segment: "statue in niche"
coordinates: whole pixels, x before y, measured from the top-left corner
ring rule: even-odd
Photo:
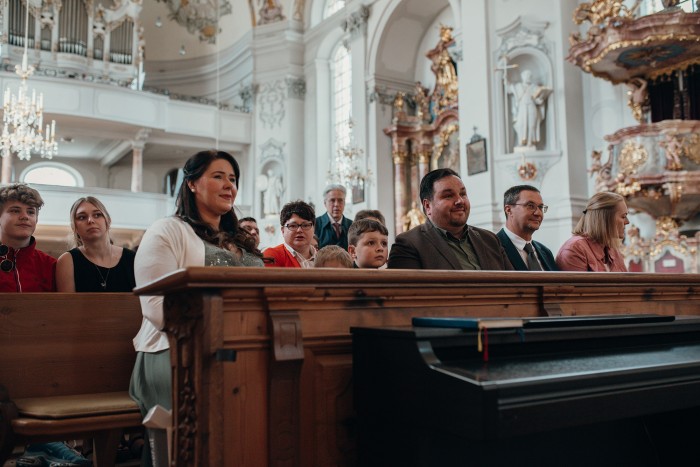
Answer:
[[[284,186],[282,177],[275,174],[272,169],[267,171],[266,183],[263,184],[263,213],[265,216],[278,214],[280,210],[281,198],[284,191]]]
[[[546,117],[546,103],[547,99],[552,92],[551,88],[533,83],[532,78],[532,72],[529,70],[524,70],[521,74],[521,82],[509,83],[508,88],[508,92],[513,95],[513,125],[516,135],[516,148],[534,148],[540,141],[540,128]]]

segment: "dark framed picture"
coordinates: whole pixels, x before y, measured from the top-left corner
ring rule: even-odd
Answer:
[[[352,187],[352,204],[356,204],[364,202],[365,196],[365,184],[362,182],[356,182]]]
[[[468,143],[466,147],[467,155],[467,167],[469,176],[485,172],[487,171],[487,163],[486,140],[483,138]]]

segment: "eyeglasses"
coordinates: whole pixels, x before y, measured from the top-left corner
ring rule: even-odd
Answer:
[[[529,203],[513,203],[513,205],[525,206],[527,209],[534,213],[535,212],[539,209],[541,210],[543,214],[547,212],[548,208],[548,206],[543,204],[537,205],[532,202],[527,202]]]
[[[0,244],[0,258],[2,258],[2,261],[0,261],[0,269],[4,272],[8,272],[12,270],[14,266],[14,262],[6,258],[9,252],[9,247],[5,245]]]
[[[300,228],[305,231],[307,231],[311,229],[314,225],[313,223],[307,222],[309,223],[304,223],[300,224],[294,223],[285,224],[284,227],[291,231],[296,231],[300,229]]]

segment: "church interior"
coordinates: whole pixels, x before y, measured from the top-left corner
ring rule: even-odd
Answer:
[[[1,87],[15,92],[21,80],[15,69],[26,55],[33,72],[25,82],[41,96],[52,150],[34,154],[3,152],[2,183],[25,181],[37,185],[46,200],[36,234],[42,248],[56,255],[69,248],[68,208],[83,193],[100,196],[112,214],[115,241],[133,247],[153,220],[171,214],[179,170],[190,155],[206,147],[231,151],[243,168],[236,208],[239,214],[259,219],[263,247],[281,240],[276,210],[265,204],[265,197],[276,199],[273,207],[298,198],[322,208],[322,190],[330,182],[342,181],[349,189],[346,217],[362,209],[379,209],[387,219],[391,239],[409,225],[421,175],[436,167],[452,167],[463,177],[472,207],[468,224],[496,231],[504,224],[502,194],[510,185],[529,184],[538,187],[549,210],[536,238],[556,251],[571,233],[589,196],[604,189],[618,192],[628,200],[632,223],[625,244],[630,270],[697,272],[698,156],[697,115],[697,3],[692,1],[458,0],[251,0],[147,1],[125,0],[2,1]]]
[[[140,283],[133,293],[6,293],[0,305],[0,461],[19,456],[30,441],[92,440],[94,465],[110,467],[123,429],[143,430],[144,418],[131,393],[137,331],[145,323],[144,302],[163,296],[156,336],[167,343],[153,352],[166,356],[172,413],[148,419],[158,466],[236,466],[509,465],[678,465],[698,455],[700,400],[700,331],[698,283],[700,223],[700,0],[0,0],[0,85],[4,91],[1,186],[22,181],[39,190],[44,200],[35,234],[39,248],[57,257],[73,246],[69,208],[80,196],[95,196],[110,210],[112,246],[137,247],[149,225],[173,213],[185,162],[198,151],[215,148],[232,154],[242,169],[234,207],[238,217],[257,218],[262,248],[281,244],[280,210],[289,201],[304,200],[324,214],[324,187],[335,183],[347,187],[346,218],[366,209],[383,212],[390,240],[426,221],[419,198],[420,180],[433,169],[448,168],[460,174],[470,201],[468,225],[495,232],[504,227],[504,191],[518,184],[537,187],[544,203],[523,205],[545,217],[534,237],[555,252],[570,237],[592,194],[609,191],[624,197],[630,220],[621,249],[628,273],[377,270],[222,267],[179,266],[165,278]],[[314,226],[310,222],[283,226],[301,234]]]

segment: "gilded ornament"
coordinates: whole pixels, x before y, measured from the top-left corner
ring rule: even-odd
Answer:
[[[633,141],[627,141],[624,145],[620,152],[619,159],[619,172],[624,175],[630,175],[635,174],[638,169],[648,161],[648,153],[645,147],[642,145]]]
[[[537,167],[533,163],[528,161],[524,161],[518,168],[518,174],[522,180],[527,181],[534,179],[537,175]]]
[[[700,136],[696,133],[685,137],[682,140],[682,154],[696,164],[700,164]]]
[[[401,151],[396,151],[392,153],[392,157],[394,165],[401,165],[405,163],[408,158],[408,153],[403,150],[399,150]]]
[[[683,141],[675,135],[670,134],[666,134],[664,140],[659,143],[659,144],[664,150],[666,161],[665,169],[671,171],[678,171],[683,169],[680,159],[684,152]]]

